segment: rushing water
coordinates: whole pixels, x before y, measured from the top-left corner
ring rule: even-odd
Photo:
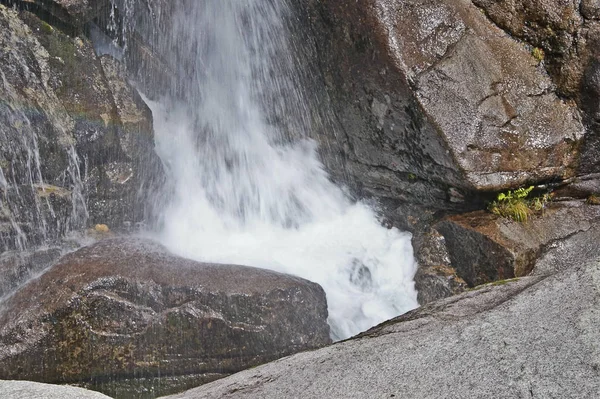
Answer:
[[[315,143],[308,138],[315,125],[308,100],[302,91],[302,60],[295,55],[287,38],[289,11],[284,1],[254,0],[210,0],[206,1],[179,1],[166,12],[160,13],[156,29],[163,29],[150,40],[161,57],[168,60],[175,76],[168,92],[149,103],[153,111],[158,152],[168,171],[171,194],[163,210],[160,240],[176,253],[197,260],[258,266],[297,275],[320,284],[326,291],[333,338],[340,339],[348,337],[417,306],[413,280],[416,267],[408,234],[381,226],[372,210],[364,204],[351,202],[343,191],[331,182],[318,157]]]

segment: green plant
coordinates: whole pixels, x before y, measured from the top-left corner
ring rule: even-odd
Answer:
[[[544,210],[551,197],[549,193],[529,199],[528,197],[534,188],[533,186],[526,188],[520,188],[513,191],[510,190],[505,193],[498,194],[496,200],[489,204],[488,209],[491,212],[502,217],[510,218],[518,222],[527,222],[530,216],[534,212],[539,212]]]
[[[531,53],[534,58],[539,62],[541,62],[543,61],[545,57],[545,53],[543,49],[536,47],[534,47]]]

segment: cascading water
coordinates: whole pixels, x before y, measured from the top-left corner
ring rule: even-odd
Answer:
[[[79,169],[80,160],[73,146],[69,144],[62,149],[68,162],[59,180],[52,182],[71,189],[68,190],[46,184],[42,176],[42,165],[40,153],[38,133],[30,119],[43,117],[38,110],[32,109],[22,110],[13,106],[19,102],[10,97],[12,88],[4,79],[0,79],[10,101],[0,105],[1,114],[6,118],[0,132],[0,142],[6,143],[0,151],[0,161],[3,165],[6,173],[0,167],[0,254],[6,251],[16,251],[21,252],[57,241],[70,230],[83,227],[86,222],[87,212],[83,191],[83,185]],[[71,210],[68,216],[57,214],[51,198],[58,196],[68,196]],[[1,70],[0,78],[3,78]]]
[[[284,1],[252,0],[220,0],[216,1],[181,1],[160,16],[158,26],[169,27],[154,37],[154,48],[172,67],[175,78],[169,92],[149,103],[153,111],[158,153],[165,164],[171,185],[171,195],[164,208],[159,238],[173,251],[181,255],[203,261],[251,265],[294,274],[319,283],[326,291],[333,338],[343,339],[417,306],[413,280],[416,267],[408,234],[381,226],[372,210],[362,203],[354,203],[330,181],[317,155],[315,143],[307,137],[314,125],[306,97],[302,94],[300,72],[302,67],[291,51],[285,21],[289,11]]]

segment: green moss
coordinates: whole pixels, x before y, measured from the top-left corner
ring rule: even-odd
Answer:
[[[534,47],[531,53],[534,58],[539,62],[542,62],[545,58],[545,54],[544,50],[538,47]]]
[[[516,277],[518,278],[513,278],[500,280],[492,282],[479,285],[468,290],[469,291],[476,291],[486,287],[492,287],[505,285],[512,282],[516,282],[520,280],[520,278]]]
[[[51,34],[54,32],[54,28],[50,25],[47,23],[43,21],[41,21],[41,27],[42,31],[46,34]]]
[[[511,282],[516,282],[520,280],[520,278],[513,278],[509,279],[499,280],[488,284],[488,285],[495,286],[499,286],[504,285]]]

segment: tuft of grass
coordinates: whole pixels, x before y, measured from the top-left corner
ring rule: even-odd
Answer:
[[[526,188],[520,188],[513,191],[510,190],[505,193],[498,194],[496,200],[489,204],[488,210],[496,215],[512,219],[518,222],[525,223],[534,212],[542,212],[551,198],[551,194],[544,194],[543,196],[532,198],[527,198],[534,188],[533,186]]]

